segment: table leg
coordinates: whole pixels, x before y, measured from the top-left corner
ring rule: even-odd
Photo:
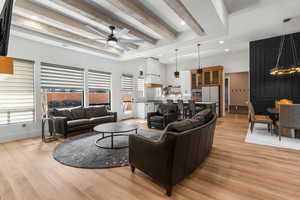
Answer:
[[[111,147],[113,150],[113,134],[111,134]]]
[[[135,132],[137,135],[138,132],[136,128]]]

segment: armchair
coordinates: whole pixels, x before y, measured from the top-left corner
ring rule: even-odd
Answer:
[[[147,122],[148,128],[152,128],[153,127],[162,129],[166,127],[169,123],[176,121],[178,118],[178,106],[174,104],[160,104],[156,112],[151,112],[147,113]]]

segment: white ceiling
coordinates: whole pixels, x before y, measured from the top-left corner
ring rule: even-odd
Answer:
[[[199,36],[194,33],[187,24],[181,25],[181,19],[163,0],[136,0],[142,4],[150,11],[158,16],[166,24],[180,34],[175,40],[163,38],[160,34],[154,31],[141,23],[128,14],[123,12],[111,4],[106,0],[88,0],[105,9],[123,21],[151,36],[160,40],[156,45],[151,45],[146,43],[136,50],[132,50],[117,58],[110,57],[111,59],[128,60],[143,57],[158,57],[162,63],[170,63],[174,62],[174,49],[178,48],[181,59],[194,59],[197,57],[196,46],[199,41],[202,44],[201,49],[201,56],[210,56],[215,54],[224,53],[224,49],[228,49],[231,51],[238,51],[248,48],[249,41],[300,31],[300,0],[224,0],[224,4],[226,8],[222,10],[223,0],[182,0],[182,2],[206,32],[205,36]],[[65,48],[70,48],[78,51],[80,48],[72,43],[47,36],[33,32],[29,33],[19,28],[13,28],[12,34],[26,38]],[[106,29],[108,28],[90,19],[56,4],[50,0],[33,0],[81,21],[87,24],[90,24],[101,29]],[[32,13],[25,13],[24,11],[15,9],[14,12],[20,15],[32,15]],[[293,20],[286,24],[282,24],[282,20],[291,16]],[[105,56],[88,48],[85,52],[89,52],[94,55]],[[67,28],[59,24],[54,25],[64,30]],[[219,40],[224,40],[225,44],[219,44]]]

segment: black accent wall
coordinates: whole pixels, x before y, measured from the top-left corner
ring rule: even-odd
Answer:
[[[275,107],[275,100],[285,99],[289,99],[294,101],[294,103],[300,103],[300,73],[296,73],[292,75],[273,76],[269,75],[269,71],[276,65],[277,56],[278,54],[281,37],[276,37],[267,39],[250,42],[250,98],[253,105],[257,114],[267,114],[267,107]],[[294,64],[292,53],[290,46],[289,37],[286,37],[286,44],[281,58],[280,65],[289,65]],[[293,35],[295,40],[297,51],[298,56],[300,59],[300,33],[294,33]]]

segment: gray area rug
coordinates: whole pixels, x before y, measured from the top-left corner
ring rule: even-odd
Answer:
[[[69,166],[81,168],[108,168],[119,167],[128,165],[128,148],[120,149],[106,149],[100,148],[95,145],[95,141],[102,135],[93,133],[90,133],[68,139],[61,143],[54,149],[53,154],[54,159],[63,164]],[[128,145],[128,136],[118,136],[114,138],[114,146],[121,146]],[[138,132],[146,137],[157,139],[159,136],[161,132],[157,132],[142,130]],[[110,146],[110,138],[101,141],[101,146]]]

